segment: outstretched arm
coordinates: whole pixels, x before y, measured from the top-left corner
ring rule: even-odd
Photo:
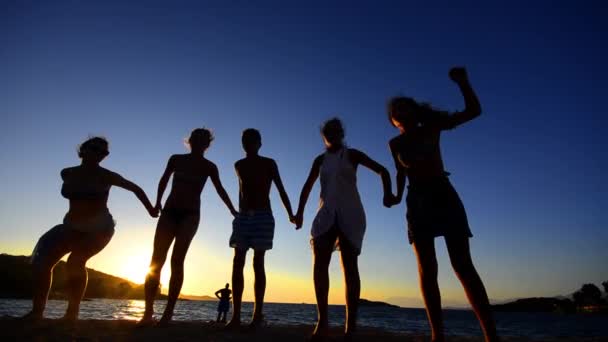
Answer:
[[[466,69],[462,67],[455,67],[450,70],[449,75],[450,79],[457,84],[461,92],[465,102],[465,109],[448,116],[441,120],[441,129],[452,129],[460,125],[472,120],[481,114],[481,105],[478,98],[469,81]]]
[[[219,173],[217,168],[213,163],[211,167],[210,177],[215,188],[218,194],[222,200],[228,208],[233,216],[237,216],[238,212],[235,209],[219,178]]]
[[[175,169],[175,160],[174,156],[171,156],[168,162],[165,170],[159,181],[157,192],[156,202],[155,207],[160,210],[162,207],[162,203],[161,205],[163,195],[166,188],[169,180],[171,176]]]
[[[113,172],[108,171],[109,179],[109,183],[114,186],[117,186],[130,191],[134,193],[148,211],[152,217],[158,217],[158,210],[152,206],[152,205],[144,191],[136,184],[124,178],[118,174]]]
[[[292,222],[296,224],[296,229],[300,229],[303,224],[303,215],[307,200],[314,184],[319,176],[320,168],[322,161],[323,156],[319,155],[314,161],[310,171],[307,179],[301,191],[298,208],[295,218]]]
[[[294,217],[291,204],[281,179],[277,164],[273,160],[273,174],[272,179],[276,186],[280,196],[282,202],[288,214],[290,220]]]
[[[371,170],[380,175],[382,182],[383,186],[384,196],[383,202],[385,206],[390,207],[393,201],[392,186],[391,182],[390,175],[386,168],[374,160],[370,158],[364,153],[355,149],[351,149],[352,155],[355,160],[353,161],[364,166]]]

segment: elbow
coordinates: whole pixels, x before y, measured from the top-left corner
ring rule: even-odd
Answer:
[[[482,109],[480,105],[477,105],[472,111],[472,115],[474,118],[480,116],[482,112]]]

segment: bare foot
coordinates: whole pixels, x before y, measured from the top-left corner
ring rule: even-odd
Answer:
[[[163,315],[159,321],[157,322],[155,326],[158,327],[165,327],[169,326],[170,323],[172,319],[173,318]]]
[[[32,311],[27,314],[19,318],[21,320],[31,322],[38,322],[42,320],[43,318],[43,317],[42,313],[35,313]]]
[[[224,327],[224,330],[236,330],[240,328],[241,324],[240,319],[237,319],[233,317]]]
[[[136,323],[136,327],[139,328],[143,328],[155,326],[157,323],[157,321],[151,316],[147,316],[145,314],[143,318]]]
[[[308,339],[308,341],[314,342],[319,341],[323,341],[327,340],[328,334],[328,326],[327,324],[323,324],[317,323],[315,329],[312,334]]]
[[[258,315],[253,317],[252,321],[250,322],[248,326],[248,330],[255,330],[259,328],[263,327],[267,324],[266,323],[264,319],[264,315],[260,314]]]
[[[68,313],[67,312],[64,316],[59,319],[59,321],[69,323],[73,323],[77,321],[78,319],[78,314]]]

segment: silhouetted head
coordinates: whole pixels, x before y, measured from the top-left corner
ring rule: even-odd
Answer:
[[[109,144],[107,140],[102,137],[96,136],[88,139],[79,145],[78,150],[78,155],[82,160],[84,162],[100,163],[109,153]]]
[[[229,287],[229,283],[226,283],[225,288],[228,289]]]
[[[191,132],[190,136],[185,143],[190,147],[190,150],[194,153],[202,153],[206,151],[206,150],[214,139],[212,132],[208,129],[204,128],[196,128]]]
[[[408,97],[398,96],[390,99],[387,106],[387,111],[389,122],[398,129],[403,132],[417,125],[420,109],[420,105],[413,99]]]
[[[326,148],[335,148],[343,146],[343,141],[345,136],[345,132],[341,120],[338,118],[333,118],[328,120],[322,125],[321,130],[321,134],[323,138]]]
[[[261,133],[257,130],[252,128],[247,128],[249,129],[244,130],[242,134],[242,146],[246,153],[250,154],[254,154],[258,152],[262,145]]]
[[[404,132],[434,118],[442,112],[433,108],[428,103],[420,103],[409,97],[398,96],[390,99],[387,106],[387,111],[389,122],[396,127],[402,132]]]

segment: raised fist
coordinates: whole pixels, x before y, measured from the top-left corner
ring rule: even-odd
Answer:
[[[463,67],[452,67],[449,72],[449,76],[451,80],[458,84],[468,82],[468,76],[465,68]]]

